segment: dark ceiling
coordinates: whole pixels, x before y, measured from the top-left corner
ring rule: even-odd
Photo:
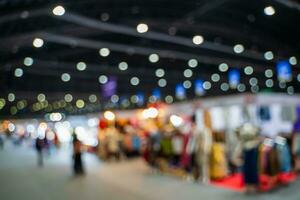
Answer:
[[[156,77],[155,70],[162,67],[165,71],[166,87],[160,88],[163,98],[167,95],[174,95],[175,85],[186,80],[193,81],[200,78],[211,82],[213,87],[206,92],[205,96],[215,96],[240,92],[235,89],[223,91],[219,88],[221,84],[228,81],[228,72],[220,72],[218,68],[219,64],[226,63],[232,68],[240,69],[241,75],[241,82],[245,84],[246,88],[245,92],[253,92],[249,80],[253,77],[258,78],[259,91],[287,92],[287,87],[292,86],[296,93],[300,93],[299,72],[299,66],[292,66],[293,74],[293,80],[282,87],[278,83],[277,78],[273,76],[274,86],[267,88],[265,82],[265,69],[273,69],[275,74],[277,60],[287,60],[294,55],[300,61],[299,53],[300,49],[300,5],[298,1],[286,0],[254,0],[250,1],[230,0],[100,0],[0,0],[0,98],[5,99],[5,105],[0,106],[0,117],[23,117],[41,115],[45,112],[60,111],[70,113],[94,112],[107,107],[118,106],[110,104],[101,95],[102,86],[97,79],[101,75],[117,77],[117,94],[125,99],[141,91],[147,96],[151,95],[152,90],[159,87],[157,83],[160,78]],[[193,76],[189,78],[184,77],[183,71],[188,68],[188,59],[198,59],[199,65],[193,69]],[[37,104],[37,96],[41,93],[45,94],[48,103],[35,111],[32,106]],[[62,5],[66,11],[63,16],[53,16],[52,9],[58,5]],[[140,22],[148,25],[149,29],[148,33],[138,33],[135,28]],[[204,36],[204,42],[200,45],[193,44],[192,39],[195,34]],[[35,38],[40,38],[44,39],[44,45],[40,48],[33,47],[32,43]],[[232,48],[237,44],[241,44],[245,47],[245,51],[239,54],[235,53]],[[273,6],[276,13],[270,16],[264,14],[265,6]],[[153,53],[159,54],[159,62],[153,63],[149,62],[148,56]],[[101,57],[98,50],[102,48],[110,48],[110,54],[106,57]],[[77,71],[76,64],[81,61],[86,62],[87,68],[83,71]],[[86,102],[86,106],[78,110],[75,105],[77,99],[82,99]],[[255,72],[250,76],[245,74],[243,69],[247,66],[252,66]],[[69,103],[62,102],[66,93],[73,94],[73,101]],[[123,61],[127,62],[129,67],[126,71],[119,70],[118,64]],[[62,73],[68,73],[72,76],[70,81],[64,83],[61,79]],[[31,57],[34,61],[32,66],[25,66],[23,62],[25,57]],[[130,85],[130,79],[135,76],[141,80],[138,86]],[[266,60],[263,55],[267,51],[273,51],[274,59]],[[218,73],[221,78],[219,82],[212,82],[210,76],[214,73]],[[18,78],[14,76],[16,68],[22,68],[23,76]],[[195,98],[193,86],[187,92],[188,99]],[[89,97],[93,93],[99,98],[96,102],[89,102]],[[9,93],[15,94],[15,100],[11,102],[6,99]],[[25,102],[25,108],[16,105],[22,101]],[[129,108],[137,106],[132,103]]]

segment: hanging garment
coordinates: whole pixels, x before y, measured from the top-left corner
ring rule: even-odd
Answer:
[[[291,159],[289,146],[286,144],[277,144],[276,146],[278,154],[280,166],[280,171],[283,172],[290,172],[291,170]]]
[[[135,151],[139,151],[141,148],[141,140],[138,136],[134,135],[136,136],[132,136],[132,149]]]
[[[183,138],[183,152],[181,158],[180,164],[182,168],[185,168],[189,166],[191,159],[191,154],[189,154],[188,149],[188,144],[191,137],[191,134],[187,134],[189,135],[184,135]]]
[[[294,124],[293,130],[296,132],[300,132],[300,106],[298,106],[296,110],[297,115],[296,113],[297,117],[296,122]]]
[[[295,122],[297,118],[296,113],[296,108],[293,106],[282,106],[281,115],[282,120],[285,121],[291,122]]]
[[[168,158],[172,155],[173,151],[172,147],[172,143],[171,138],[167,137],[163,137],[165,138],[162,138],[160,142],[161,142],[161,152],[163,157]]]
[[[248,149],[244,149],[243,155],[244,159],[243,170],[243,175],[245,184],[250,185],[258,185],[259,181],[258,161],[258,147],[253,147],[255,148]]]
[[[184,143],[183,138],[181,135],[178,134],[172,137],[172,145],[173,153],[176,155],[181,155],[183,152]]]
[[[151,150],[155,152],[159,152],[160,151],[160,147],[161,133],[157,132],[150,134],[150,140],[151,146]]]
[[[108,128],[106,138],[108,150],[109,152],[114,153],[118,152],[120,150],[119,147],[119,140],[120,142],[119,132],[114,128]]]
[[[272,176],[276,176],[280,171],[280,167],[279,163],[278,152],[276,151],[276,147],[272,147],[268,153],[267,156],[266,171],[266,175]]]
[[[210,171],[210,175],[212,179],[221,179],[227,176],[227,162],[225,154],[225,147],[223,143],[216,142],[218,143],[213,143],[212,148],[211,154]]]
[[[258,113],[259,111],[259,116],[262,121],[267,121],[271,120],[271,116],[269,107],[267,106],[262,106],[260,107]]]
[[[294,142],[293,146],[293,150],[294,154],[300,157],[300,133],[296,133],[294,137],[294,141],[293,144]]]
[[[125,148],[125,150],[129,152],[133,150],[132,140],[130,134],[126,134],[124,137],[123,141],[123,145]]]
[[[251,122],[252,116],[251,118],[251,114],[248,109],[247,106],[243,106],[242,109],[242,115],[245,123],[246,122]]]

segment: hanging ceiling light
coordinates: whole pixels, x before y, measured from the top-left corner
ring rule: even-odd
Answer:
[[[43,39],[39,38],[35,38],[33,41],[33,46],[37,48],[39,48],[43,46],[44,44],[44,43]]]
[[[60,6],[56,6],[52,11],[53,14],[57,16],[61,16],[65,14],[65,8],[64,7],[59,5]]]
[[[199,35],[195,35],[192,40],[194,44],[199,45],[203,43],[204,41],[204,40],[203,36]]]
[[[276,11],[275,11],[274,7],[270,6],[268,6],[264,8],[264,11],[265,15],[271,16],[275,14]]]
[[[143,23],[139,23],[141,24],[138,24],[136,30],[137,28],[137,32],[142,33],[146,33],[148,30],[148,25]]]

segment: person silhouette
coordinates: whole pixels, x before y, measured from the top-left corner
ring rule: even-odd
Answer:
[[[77,175],[84,174],[84,172],[82,160],[82,151],[81,149],[82,145],[80,141],[78,139],[76,134],[73,134],[73,166],[74,174]]]

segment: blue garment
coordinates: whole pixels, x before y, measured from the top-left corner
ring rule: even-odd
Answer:
[[[283,145],[277,144],[276,146],[279,158],[280,164],[280,171],[283,172],[290,172],[291,170],[291,159],[289,146],[287,144]]]
[[[256,148],[249,149],[245,149],[243,155],[244,153],[244,157],[243,174],[245,184],[252,184],[256,185],[259,183],[259,179],[258,160],[258,147],[254,147]]]
[[[259,113],[258,113],[261,120],[264,121],[270,121],[271,119],[270,108],[267,106],[261,106],[259,110]]]
[[[141,142],[139,137],[137,136],[133,136],[132,139],[132,146],[133,150],[140,150],[141,146]]]

